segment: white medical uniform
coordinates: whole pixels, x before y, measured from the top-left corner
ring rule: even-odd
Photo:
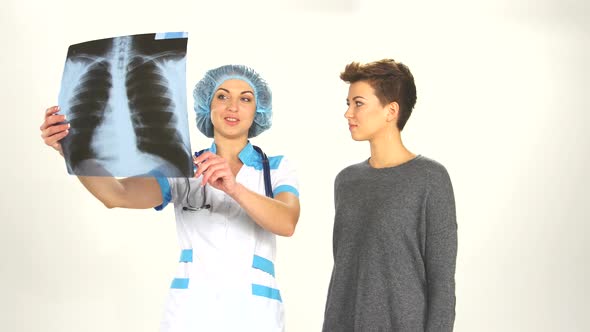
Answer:
[[[171,178],[157,177],[164,200],[156,209],[161,210],[170,202],[174,203],[178,238],[181,249],[180,260],[165,306],[165,310],[161,328],[161,332],[202,331],[208,332],[223,331],[284,331],[283,304],[274,274],[274,264],[276,253],[275,235],[258,226],[242,208],[231,197],[209,185],[205,186],[206,198],[204,202],[200,179],[190,178],[190,194],[188,200],[193,207],[200,207],[205,203],[210,204],[210,208],[197,211],[182,210],[187,204],[187,178]],[[239,155],[243,165],[236,177],[236,181],[259,194],[265,195],[262,158],[249,142]],[[284,156],[269,157],[272,187],[274,196],[284,191],[299,196],[296,174]],[[214,143],[209,150],[215,154],[216,148]]]

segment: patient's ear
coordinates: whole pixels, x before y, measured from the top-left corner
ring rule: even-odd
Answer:
[[[387,121],[389,122],[393,121],[397,121],[397,120],[399,116],[399,104],[395,101],[388,104],[387,105]]]

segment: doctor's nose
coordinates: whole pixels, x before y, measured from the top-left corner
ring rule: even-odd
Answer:
[[[232,99],[228,99],[227,101],[226,99],[226,106],[229,111],[236,112],[238,111],[238,102]]]

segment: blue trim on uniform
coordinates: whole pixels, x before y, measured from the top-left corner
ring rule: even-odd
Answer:
[[[189,284],[189,278],[175,278],[173,280],[170,288],[175,289],[187,289]]]
[[[148,174],[154,176],[158,183],[159,184],[163,200],[161,204],[153,208],[156,209],[154,210],[160,211],[164,209],[171,200],[171,192],[169,183],[167,179],[160,171],[156,170],[152,170]]]
[[[299,193],[297,189],[294,187],[290,185],[281,185],[276,188],[273,191],[274,196],[275,196],[280,193],[284,192],[288,192],[292,193],[297,197],[299,197]]]
[[[181,251],[180,259],[179,262],[183,262],[185,263],[192,262],[193,260],[193,250],[191,249],[185,249]]]
[[[243,162],[244,165],[248,166],[253,167],[258,170],[262,170],[262,163],[260,154],[255,150],[250,142],[247,143],[247,144],[238,155],[239,159]]]
[[[280,155],[278,156],[268,157],[269,161],[269,165],[271,170],[274,169],[278,169],[279,166],[284,156]]]
[[[263,170],[262,160],[262,156],[253,148],[252,144],[248,141],[247,145],[241,150],[238,156],[244,165],[255,168],[257,171]],[[281,156],[276,156],[268,157],[269,161],[269,165],[271,170],[278,168],[284,156],[280,155]],[[214,141],[210,149],[209,149],[212,153],[216,153],[216,146]]]
[[[253,263],[252,267],[263,271],[267,273],[268,273],[274,277],[275,275],[274,263],[271,261],[263,257],[256,255],[254,255]]]
[[[211,146],[207,151],[209,151],[213,153],[214,154],[216,154],[216,145],[214,141]]]
[[[252,294],[258,296],[266,297],[272,299],[278,300],[279,302],[283,302],[282,301],[279,290],[266,286],[256,284],[252,284]]]

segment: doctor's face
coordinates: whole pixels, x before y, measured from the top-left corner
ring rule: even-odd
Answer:
[[[391,129],[387,120],[389,107],[382,105],[375,93],[373,87],[365,81],[359,81],[350,84],[348,96],[346,101],[348,108],[344,115],[348,122],[349,129],[351,133],[352,138],[357,141],[371,140],[379,136],[388,134]]]
[[[220,135],[229,138],[247,138],[249,129],[253,122],[256,109],[256,102],[254,94],[254,90],[247,82],[237,79],[230,79],[221,84],[214,94],[211,103],[211,119],[215,135]]]

